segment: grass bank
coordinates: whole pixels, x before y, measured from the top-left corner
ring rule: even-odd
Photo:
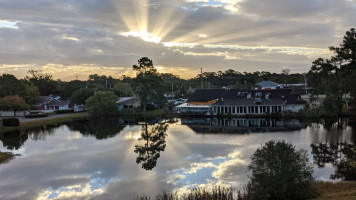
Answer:
[[[315,200],[356,200],[356,181],[344,181],[342,182],[333,183],[331,182],[317,182],[313,184],[313,186],[318,194],[319,194],[318,198],[312,199]]]
[[[254,200],[243,194],[239,193],[239,191],[231,188],[217,187],[213,187],[212,189],[206,188],[199,188],[191,191],[187,194],[179,195],[171,193],[164,192],[155,196],[154,198],[145,195],[136,197],[135,200],[150,200],[154,199],[159,200],[200,200],[204,199],[215,200]],[[356,200],[356,181],[344,181],[335,183],[329,182],[318,182],[313,182],[312,186],[316,192],[315,196],[319,197],[309,200]]]
[[[9,152],[0,152],[0,164],[6,163],[14,158],[15,156],[13,153]]]
[[[24,130],[30,128],[32,128],[44,125],[48,125],[65,122],[71,121],[75,120],[89,117],[89,114],[87,113],[75,113],[77,114],[73,114],[61,117],[49,118],[39,118],[32,121],[21,122],[19,127],[1,127],[0,133],[1,132],[5,132],[17,130]]]

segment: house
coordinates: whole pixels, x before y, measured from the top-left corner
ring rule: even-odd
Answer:
[[[40,96],[39,98],[34,105],[31,106],[33,110],[51,111],[58,110],[71,110],[70,105],[69,107],[70,101],[68,100],[62,100],[60,96],[55,96],[57,97],[51,96]]]
[[[48,110],[48,109],[47,105],[51,103],[58,102],[61,97],[58,96],[54,97],[52,95],[48,96],[41,96],[37,99],[35,104],[31,106],[36,110]]]
[[[281,85],[272,81],[262,81],[258,83],[255,84],[258,85],[260,87],[262,88],[260,89],[276,89],[281,87]]]
[[[81,112],[85,111],[85,108],[83,104],[79,105],[75,104],[73,107],[73,111],[76,112]]]
[[[118,105],[118,110],[121,111],[126,108],[136,108],[140,106],[141,105],[141,101],[140,98],[134,97],[120,97],[120,99],[116,102]]]
[[[49,103],[45,106],[47,106],[48,110],[71,110],[70,106],[69,108],[70,100],[60,100],[58,101]]]
[[[264,115],[284,112],[285,111],[297,112],[305,107],[306,103],[300,96],[299,94],[294,93],[292,89],[277,89],[273,90],[265,89],[267,90],[258,89],[254,90],[238,89],[199,89],[188,99],[188,102],[176,107],[177,111],[185,115],[205,115],[209,116],[220,115],[242,116],[247,115]]]

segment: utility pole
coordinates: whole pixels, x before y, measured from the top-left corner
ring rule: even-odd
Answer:
[[[172,101],[174,99],[173,86],[173,81],[172,84],[172,88],[171,86],[172,92],[171,96],[172,94]]]
[[[203,72],[201,67],[201,89],[203,89]]]
[[[308,85],[306,75],[307,74],[303,73],[305,84],[305,93],[308,94],[308,90],[307,92]]]
[[[108,79],[106,77],[105,84],[106,89],[108,85]]]

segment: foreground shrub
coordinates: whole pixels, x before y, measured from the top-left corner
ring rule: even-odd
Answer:
[[[247,186],[248,193],[254,200],[281,200],[285,199],[294,200],[298,200],[310,198],[313,194],[311,187],[311,184],[314,179],[312,175],[313,173],[313,167],[308,161],[307,152],[304,150],[300,150],[296,151],[294,145],[281,141],[269,141],[255,152],[251,158],[253,160],[249,166],[249,169],[252,173],[250,177],[250,181]]]
[[[210,190],[205,188],[200,188],[191,190],[188,194],[184,194],[181,196],[175,194],[164,192],[163,193],[158,195],[154,198],[153,198],[146,196],[138,196],[134,199],[137,200],[154,200],[152,199],[159,200],[234,200],[233,195],[234,190],[231,188],[219,187],[215,187]]]
[[[7,118],[3,119],[3,126],[8,127],[18,127],[20,124],[20,122],[18,118]]]

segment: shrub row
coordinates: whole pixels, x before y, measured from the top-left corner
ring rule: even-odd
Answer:
[[[18,127],[20,124],[20,122],[18,118],[7,118],[3,119],[3,126],[8,127]]]
[[[71,113],[75,112],[73,111],[75,110],[56,110],[55,113],[58,114]]]

